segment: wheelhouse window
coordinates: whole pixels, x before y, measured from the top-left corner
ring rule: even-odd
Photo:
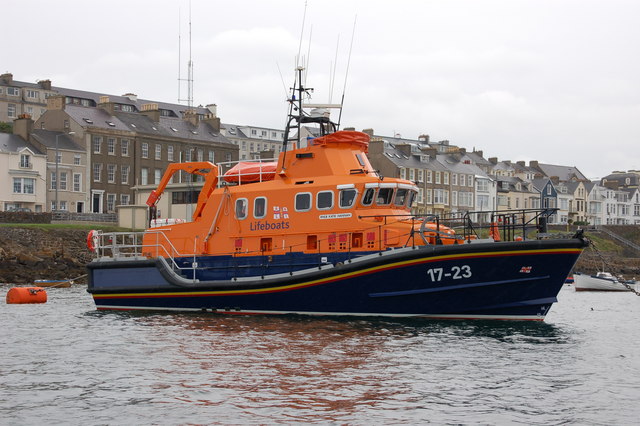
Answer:
[[[356,200],[357,195],[357,191],[354,189],[341,189],[339,196],[339,204],[340,208],[351,208]]]
[[[266,214],[267,201],[265,197],[259,197],[254,200],[254,218],[259,219],[263,218],[267,215]]]
[[[379,205],[389,205],[391,202],[393,198],[394,188],[380,188],[376,199],[376,204]]]
[[[311,193],[297,193],[295,199],[295,210],[298,211],[309,211],[311,208]]]
[[[235,210],[236,218],[240,220],[245,219],[247,216],[247,203],[248,205],[247,199],[243,198],[236,200],[235,206]]]
[[[402,206],[405,204],[407,197],[408,190],[403,188],[399,188],[396,193],[395,196],[394,200],[394,204],[398,206]]]
[[[318,210],[327,210],[333,208],[333,200],[334,196],[333,191],[320,191],[317,195],[316,205]]]
[[[363,194],[363,196],[361,202],[362,206],[367,206],[371,205],[374,199],[375,195],[375,188],[366,188]]]

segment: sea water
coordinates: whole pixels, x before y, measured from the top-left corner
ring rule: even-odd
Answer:
[[[69,289],[48,289],[49,302],[39,305],[0,305],[0,425],[78,424],[280,424],[303,423],[340,424],[547,424],[616,425],[636,424],[640,416],[640,298],[632,293],[576,293],[572,287],[565,287],[544,323],[365,319],[246,316],[218,316],[211,314],[149,314],[97,311],[85,287],[77,285]],[[0,284],[1,297],[12,286]]]

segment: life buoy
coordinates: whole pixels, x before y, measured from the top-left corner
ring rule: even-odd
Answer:
[[[98,235],[96,230],[92,230],[88,233],[87,238],[87,247],[91,252],[95,252],[99,242]]]

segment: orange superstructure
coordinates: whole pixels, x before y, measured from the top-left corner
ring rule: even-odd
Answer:
[[[425,243],[424,239],[415,235],[422,224],[411,218],[410,206],[417,193],[417,187],[408,180],[380,177],[372,167],[366,155],[369,139],[368,134],[352,131],[340,131],[309,140],[306,147],[294,149],[280,155],[276,172],[267,167],[262,177],[259,163],[251,171],[251,183],[243,183],[243,179],[236,178],[234,184],[220,178],[218,166],[207,162],[174,164],[167,171],[158,190],[153,192],[148,203],[152,206],[173,174],[179,170],[204,175],[205,182],[191,222],[156,228],[146,236],[145,245],[151,246],[154,239],[164,252],[186,255],[281,254],[290,250],[303,252],[364,251],[379,250],[406,244],[408,238],[413,238],[418,245]],[[443,244],[456,242],[456,238],[445,238],[453,232],[441,226],[440,232]],[[425,234],[435,243],[436,234],[429,228]],[[156,232],[161,232],[166,238],[157,238]],[[159,253],[146,252],[152,258]]]

